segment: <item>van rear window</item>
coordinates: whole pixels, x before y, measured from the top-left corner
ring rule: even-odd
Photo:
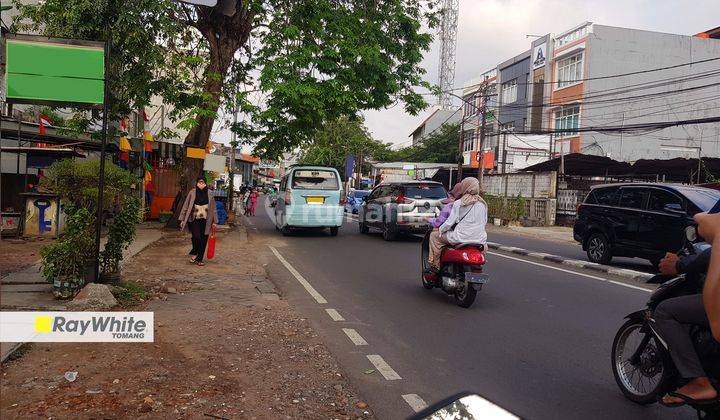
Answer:
[[[334,171],[320,170],[296,170],[292,176],[292,188],[297,189],[337,190],[339,189],[339,184],[337,175]]]

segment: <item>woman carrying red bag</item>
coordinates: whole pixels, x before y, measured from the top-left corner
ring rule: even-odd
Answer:
[[[196,182],[196,188],[188,193],[180,213],[179,221],[182,231],[187,226],[192,236],[192,249],[190,252],[190,262],[195,263],[200,266],[205,266],[203,259],[208,241],[208,236],[215,226],[218,219],[215,201],[211,193],[208,189],[204,178],[199,177]]]

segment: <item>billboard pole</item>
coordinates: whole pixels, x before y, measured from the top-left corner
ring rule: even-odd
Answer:
[[[105,166],[108,122],[108,84],[109,73],[110,37],[105,41],[104,74],[103,116],[100,160],[99,167],[98,196],[96,222],[95,243],[95,256],[94,281],[97,282],[100,277],[100,240],[102,225],[103,207],[103,203],[105,180]]]

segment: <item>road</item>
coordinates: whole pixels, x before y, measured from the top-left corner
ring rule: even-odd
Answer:
[[[279,235],[265,211],[249,221],[250,238],[274,247],[268,273],[281,292],[314,326],[380,419],[404,418],[414,413],[402,395],[416,396],[430,404],[460,391],[472,391],[527,419],[602,419],[613,418],[658,419],[687,418],[694,413],[684,409],[671,410],[656,405],[641,407],[624,400],[613,379],[609,354],[613,337],[624,315],[642,307],[648,296],[648,291],[606,282],[595,273],[577,273],[493,252],[489,256],[486,271],[492,278],[470,309],[459,308],[440,290],[427,291],[421,287],[419,277],[419,238],[410,238],[385,243],[378,234],[360,235],[355,222],[346,222],[338,237],[330,237],[327,231],[301,231],[286,237]],[[385,380],[378,367],[371,364],[368,355],[379,355],[401,379]]]
[[[545,240],[498,229],[493,229],[491,234],[493,242],[497,242],[504,245],[522,248],[537,252],[542,252],[583,261],[588,261],[587,255],[579,243],[569,243],[552,240]],[[635,258],[614,257],[609,265],[617,267],[645,272],[654,273],[658,271],[646,260]]]

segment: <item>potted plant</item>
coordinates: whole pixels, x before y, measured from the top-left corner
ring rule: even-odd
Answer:
[[[123,258],[123,252],[135,238],[136,225],[140,220],[140,201],[137,197],[131,196],[125,200],[119,213],[114,217],[112,225],[109,227],[107,241],[105,247],[101,253],[100,257],[101,279],[103,282],[116,283],[120,282],[120,264]]]
[[[84,272],[88,260],[92,255],[93,246],[92,231],[93,218],[87,209],[68,206],[65,211],[67,215],[65,233],[63,237],[41,249],[42,265],[42,273],[48,282],[53,283],[53,292],[56,298],[65,299],[74,297],[84,284]]]

